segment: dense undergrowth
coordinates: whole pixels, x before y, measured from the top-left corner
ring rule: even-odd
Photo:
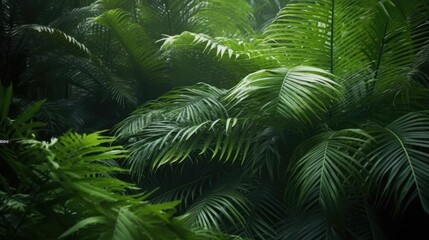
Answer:
[[[1,0],[0,19],[0,141],[0,239],[208,239],[399,239],[423,232],[429,218],[429,82],[428,78],[429,28],[429,4],[423,0],[154,0],[67,0],[57,1],[35,0]]]

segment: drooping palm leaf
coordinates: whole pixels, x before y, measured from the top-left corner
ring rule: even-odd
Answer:
[[[202,123],[209,120],[216,120],[219,118],[226,118],[228,115],[224,105],[221,103],[220,98],[225,94],[224,90],[204,84],[199,84],[191,88],[184,88],[173,91],[163,96],[156,101],[150,102],[142,106],[129,117],[117,126],[117,135],[121,137],[128,137],[138,133],[145,129],[150,124],[159,121],[170,121],[185,122],[189,121],[195,123]]]
[[[157,59],[155,53],[154,42],[149,39],[146,32],[142,29],[138,23],[134,22],[128,14],[122,10],[117,9],[115,10],[110,10],[97,17],[95,21],[106,26],[114,33],[116,37],[130,57],[135,65],[138,67],[142,74],[148,75],[153,74],[159,74],[165,66]]]
[[[163,39],[163,44],[161,48],[166,56],[174,56],[179,59],[181,59],[189,52],[211,55],[212,58],[220,60],[225,65],[230,68],[230,71],[236,71],[241,74],[247,75],[260,69],[269,68],[274,68],[280,66],[279,62],[273,57],[267,57],[262,54],[268,46],[263,44],[263,40],[254,37],[248,38],[234,38],[218,37],[214,38],[208,35],[189,32],[184,32],[179,35],[169,36]]]
[[[279,194],[278,189],[269,181],[263,181],[256,180],[252,182],[252,186],[247,194],[250,204],[250,210],[245,219],[245,224],[240,235],[244,236],[251,239],[273,239],[277,234],[275,225],[286,215],[286,205]]]
[[[291,194],[296,197],[298,205],[306,208],[310,208],[319,205],[323,208],[333,211],[340,206],[340,200],[346,191],[347,186],[351,184],[350,179],[362,179],[361,173],[363,169],[362,163],[360,161],[362,154],[360,150],[364,144],[367,144],[370,139],[369,135],[362,130],[354,129],[349,129],[336,132],[328,132],[317,135],[305,142],[298,150],[291,166]]]
[[[383,198],[391,197],[396,203],[397,209],[401,209],[405,205],[415,198],[419,199],[425,211],[429,213],[429,171],[428,173],[429,165],[427,149],[429,148],[429,116],[427,111],[419,112],[410,113],[396,120],[384,128],[374,130],[377,143],[376,147],[372,153],[370,161],[372,162],[371,175],[374,179],[374,183]]]
[[[252,105],[251,111],[261,111],[262,115],[273,116],[279,116],[293,124],[311,124],[321,118],[321,114],[326,111],[331,101],[336,101],[340,96],[339,91],[340,87],[332,78],[328,73],[320,69],[311,67],[300,66],[291,69],[283,68],[268,70],[262,70],[249,75],[240,82],[236,87],[232,88],[226,98],[229,99],[234,107],[241,105]]]
[[[191,225],[210,229],[219,230],[227,228],[231,225],[238,226],[243,225],[245,221],[244,217],[248,211],[249,207],[249,203],[243,192],[246,182],[239,179],[243,176],[238,175],[232,176],[223,179],[215,184],[219,187],[213,187],[201,196],[189,207],[185,213],[184,222]]]
[[[89,50],[86,46],[78,41],[73,37],[57,29],[45,26],[39,25],[24,25],[16,30],[18,34],[22,34],[23,36],[27,38],[27,41],[33,41],[32,37],[36,36],[40,38],[39,40],[45,43],[37,47],[44,47],[45,51],[48,46],[45,41],[49,41],[49,46],[52,50],[52,47],[59,47],[65,50],[74,55],[79,56],[84,58],[88,58],[97,63],[97,59]]]

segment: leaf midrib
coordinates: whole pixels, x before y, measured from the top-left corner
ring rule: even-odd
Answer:
[[[319,188],[320,195],[319,193],[319,200],[322,200],[322,197],[321,197],[323,193],[322,192],[322,176],[324,175],[325,165],[325,164],[327,160],[327,154],[329,143],[332,138],[335,134],[336,133],[332,133],[326,141],[324,149],[323,161],[322,162],[320,177]]]
[[[412,162],[408,152],[402,140],[395,132],[388,128],[385,129],[394,136],[398,141],[401,145],[401,147],[403,150],[406,156],[407,160],[409,164],[409,167],[413,176],[417,191],[419,196],[422,201],[423,199],[423,195],[422,197],[421,192],[417,179],[417,177],[414,170],[414,166]]]
[[[284,77],[283,76],[283,80],[280,88],[279,93],[277,97],[276,106],[276,112],[278,112],[280,107],[280,98],[282,94],[284,88],[287,92],[287,86],[286,82],[289,76],[289,75],[293,69],[292,67],[292,69],[288,69],[288,70]]]

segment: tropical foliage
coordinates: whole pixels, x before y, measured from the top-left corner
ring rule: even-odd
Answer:
[[[2,88],[0,139],[12,139],[11,144],[1,144],[1,217],[0,238],[42,238],[195,239],[395,239],[395,221],[402,221],[411,212],[424,216],[421,225],[429,220],[429,94],[428,90],[429,4],[424,0],[71,0],[52,1],[1,0],[0,17],[0,80],[4,86],[12,85],[15,93]],[[124,180],[136,181],[138,188]],[[37,236],[32,233],[38,228],[42,229]],[[111,132],[99,131],[111,128]]]
[[[103,136],[98,132],[86,135],[69,132],[48,142],[35,140],[33,129],[41,124],[28,121],[41,105],[36,104],[13,120],[2,115],[1,128],[5,134],[1,139],[9,139],[10,143],[1,145],[2,169],[8,168],[7,175],[0,175],[2,185],[0,193],[1,205],[0,236],[4,239],[54,239],[58,238],[105,239],[196,239],[196,235],[184,227],[180,221],[172,217],[175,211],[174,206],[178,203],[171,203],[152,205],[147,202],[147,196],[141,194],[127,195],[136,189],[133,185],[120,180],[115,175],[125,171],[112,160],[125,157],[127,152],[121,147],[112,145],[113,138]],[[2,89],[2,114],[6,114],[9,110],[7,105],[11,102],[11,89]]]
[[[381,222],[376,213],[391,209],[392,214],[405,211],[412,202],[418,201],[427,214],[429,180],[428,176],[429,125],[427,80],[421,65],[427,61],[427,45],[429,40],[427,3],[423,1],[313,1],[290,1],[271,22],[253,32],[231,37],[188,32],[165,38],[162,48],[166,54],[186,57],[189,52],[196,52],[221,62],[243,79],[230,89],[224,90],[205,84],[174,90],[156,100],[143,105],[117,127],[117,136],[129,141],[131,155],[128,160],[133,174],[141,181],[140,185],[147,190],[162,186],[153,194],[158,202],[182,199],[180,210],[186,214],[185,221],[193,225],[235,233],[254,239],[384,239]]]
[[[48,123],[45,131],[57,135],[70,128],[82,131],[88,131],[111,127],[133,109],[143,102],[158,97],[172,86],[192,84],[206,79],[205,69],[200,69],[191,79],[182,73],[195,59],[191,53],[186,61],[160,54],[158,40],[167,35],[178,34],[185,30],[202,32],[209,34],[225,34],[230,36],[251,30],[251,7],[246,0],[235,1],[232,5],[231,1],[154,1],[150,0],[144,1],[124,0],[74,1],[68,0],[52,2],[41,0],[34,1],[20,0],[3,0],[1,11],[2,18],[0,31],[1,47],[1,80],[4,85],[14,84],[15,94],[23,100],[20,106],[24,107],[41,98],[49,98],[36,117]],[[207,58],[198,60],[207,62],[212,60]],[[219,69],[214,66],[210,71],[214,72]],[[229,74],[222,77],[226,83]],[[227,26],[220,31],[219,25]]]

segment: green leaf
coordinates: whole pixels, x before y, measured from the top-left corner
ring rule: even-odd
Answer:
[[[34,36],[38,37],[43,40],[41,46],[48,47],[44,43],[46,42],[50,43],[49,47],[51,50],[53,46],[57,46],[57,48],[62,48],[77,56],[85,58],[91,59],[94,63],[99,64],[99,60],[95,58],[95,57],[84,44],[78,41],[73,37],[69,35],[58,29],[46,26],[34,24],[30,24],[28,25],[22,25],[17,29],[17,33],[24,35],[28,41],[33,40]]]
[[[110,10],[95,18],[95,21],[109,28],[116,37],[130,57],[136,66],[138,66],[141,73],[145,75],[159,73],[164,67],[163,63],[158,60],[155,54],[156,53],[154,43],[148,38],[147,34],[138,23],[134,22],[128,13],[119,9]]]
[[[340,92],[340,86],[333,80],[333,76],[323,70],[312,67],[301,66],[290,69],[282,68],[263,70],[253,73],[244,78],[239,84],[230,90],[226,98],[234,108],[240,108],[240,106],[252,106],[251,111],[261,111],[262,115],[266,114],[270,117],[277,115],[294,124],[302,125],[311,124],[316,120],[321,119],[322,114],[327,110],[331,102],[337,101],[341,97]]]
[[[406,206],[416,197],[419,199],[425,211],[429,214],[429,156],[428,152],[429,146],[429,114],[426,110],[422,112],[415,112],[404,115],[384,128],[374,129],[374,135],[377,142],[376,147],[371,154],[370,162],[372,163],[371,174],[374,180],[375,187],[379,190],[382,197],[396,200],[396,210],[401,209],[404,205]]]
[[[290,196],[295,196],[299,206],[309,209],[315,205],[319,205],[323,208],[333,212],[339,207],[339,202],[346,192],[346,189],[352,185],[354,181],[358,180],[363,181],[362,171],[364,170],[361,160],[364,156],[361,151],[362,147],[370,142],[371,138],[367,133],[362,130],[356,129],[346,129],[341,131],[322,133],[309,139],[298,148],[291,166],[291,191]]]
[[[71,227],[61,235],[57,238],[59,239],[63,238],[68,237],[68,236],[78,232],[80,230],[88,226],[88,225],[99,224],[107,224],[108,222],[108,220],[103,216],[96,216],[94,217],[90,217],[80,221]]]
[[[31,106],[22,113],[16,117],[15,121],[20,122],[24,122],[29,121],[40,108],[44,103],[47,100],[44,100],[37,102]]]

